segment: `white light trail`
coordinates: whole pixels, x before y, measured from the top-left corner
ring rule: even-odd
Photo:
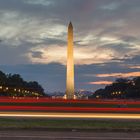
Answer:
[[[75,119],[73,118],[86,119],[140,119],[140,114],[129,114],[113,113],[52,113],[48,112],[50,113],[33,112],[0,112],[0,117],[25,117],[40,118],[70,118]]]

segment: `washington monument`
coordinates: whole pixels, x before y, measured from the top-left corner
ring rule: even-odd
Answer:
[[[69,99],[74,99],[74,64],[73,49],[73,27],[71,21],[68,26],[68,39],[67,54],[67,64],[66,79],[66,98]]]

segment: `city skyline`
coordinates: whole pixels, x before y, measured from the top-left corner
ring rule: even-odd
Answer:
[[[65,92],[65,87],[66,59],[67,37],[67,25],[71,19],[74,26],[75,39],[74,43],[75,49],[75,79],[76,83],[75,84],[76,90],[82,89],[95,91],[95,90],[103,87],[107,84],[111,84],[115,79],[120,77],[127,78],[135,77],[140,75],[140,31],[139,27],[140,23],[140,0],[75,0],[58,0],[33,0],[0,0],[0,18],[1,16],[0,25],[0,70],[1,70],[7,73],[19,73],[25,79],[38,81],[46,91],[54,92],[55,91],[61,91]]]

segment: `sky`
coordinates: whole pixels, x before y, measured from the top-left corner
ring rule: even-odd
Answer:
[[[70,21],[72,22],[74,29],[74,50],[75,72],[75,90],[89,90],[94,91],[107,85],[112,83],[117,78],[132,78],[136,76],[140,76],[140,4],[140,0],[0,0],[0,70],[6,73],[19,73],[25,80],[29,81],[36,80],[42,85],[46,92],[65,91],[66,67],[67,36],[67,27]]]

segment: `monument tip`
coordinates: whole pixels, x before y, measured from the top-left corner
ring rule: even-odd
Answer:
[[[69,27],[73,27],[72,22],[70,20]]]

